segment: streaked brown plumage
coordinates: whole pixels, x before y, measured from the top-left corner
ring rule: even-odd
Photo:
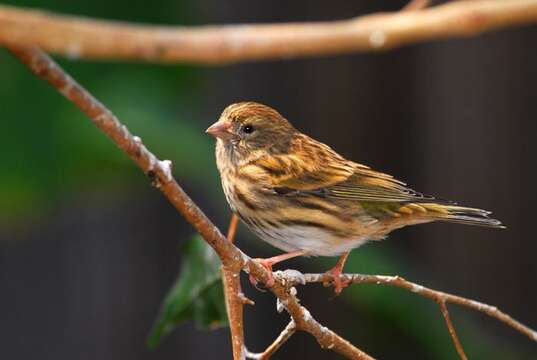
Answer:
[[[243,102],[228,106],[223,112],[219,121],[206,130],[217,138],[216,153],[217,163],[226,197],[232,209],[255,234],[279,249],[299,255],[326,256],[344,255],[369,240],[383,239],[389,232],[404,226],[435,221],[444,221],[492,227],[502,227],[500,222],[488,217],[489,212],[483,210],[458,206],[417,193],[389,175],[375,171],[366,166],[345,159],[329,147],[301,133],[276,111],[268,106],[252,102]]]

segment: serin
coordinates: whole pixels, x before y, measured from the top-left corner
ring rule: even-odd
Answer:
[[[255,102],[243,102],[229,105],[221,115],[219,120],[207,129],[208,133],[216,137],[216,160],[226,198],[233,212],[261,239],[287,253],[260,261],[271,271],[274,263],[297,256],[341,256],[337,264],[331,271],[334,281],[335,293],[339,294],[346,284],[339,277],[349,252],[368,241],[383,239],[393,230],[409,225],[440,221],[499,228],[503,227],[499,221],[488,217],[490,212],[480,209],[458,206],[451,202],[438,200],[410,189],[402,182],[390,176],[344,158],[328,146],[307,136],[296,129],[285,118],[272,108]]]

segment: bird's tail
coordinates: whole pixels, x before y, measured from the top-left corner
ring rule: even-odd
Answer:
[[[505,228],[500,221],[489,217],[491,212],[481,209],[434,203],[421,203],[420,206],[424,207],[427,211],[427,215],[431,216],[434,220],[471,225],[496,228]]]

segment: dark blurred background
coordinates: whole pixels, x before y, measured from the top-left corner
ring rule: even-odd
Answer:
[[[384,242],[367,245],[353,252],[346,269],[353,272],[398,274],[421,284],[494,304],[532,327],[537,327],[537,247],[532,224],[536,199],[537,26],[494,31],[471,39],[438,41],[380,53],[249,63],[218,67],[140,64],[57,60],[115,113],[161,158],[174,160],[175,176],[199,205],[224,230],[231,216],[221,191],[214,161],[214,141],[203,132],[228,104],[242,100],[255,100],[275,107],[304,132],[328,144],[347,157],[400,177],[418,190],[490,210],[509,227],[503,231],[446,224],[434,224],[397,230]],[[7,51],[0,49],[0,348],[1,359],[158,359],[231,358],[227,328],[205,333],[189,323],[178,328],[153,352],[144,343],[162,300],[177,275],[181,260],[180,247],[194,232],[137,168],[64,98],[18,63]],[[376,286],[356,286],[346,289],[341,297],[331,300],[333,290],[313,286],[298,289],[300,297],[317,319],[379,359],[453,359],[458,358],[436,304],[402,290]],[[3,1],[3,3],[47,9],[64,13],[137,22],[187,25],[332,20],[401,8],[405,1],[215,1],[27,1]],[[452,318],[470,359],[537,359],[537,345],[514,330],[479,313],[451,306]],[[288,322],[287,314],[276,314],[274,296],[254,291],[245,279],[245,292],[258,303],[246,309],[247,346],[253,351],[262,351]],[[276,354],[275,358],[335,359],[339,356],[320,349],[313,338],[299,333]],[[240,228],[238,244],[253,257],[269,256],[279,253]],[[320,273],[334,264],[336,258],[294,260],[284,266]]]

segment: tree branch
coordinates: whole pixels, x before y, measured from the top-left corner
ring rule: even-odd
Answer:
[[[234,301],[241,300],[239,294],[240,288],[236,287],[241,269],[251,274],[259,281],[267,284],[270,273],[260,264],[246,255],[231,242],[227,240],[183,190],[172,176],[172,163],[168,160],[161,161],[144,146],[140,138],[132,135],[126,127],[102,104],[72,78],[46,54],[37,48],[24,48],[12,46],[8,49],[37,76],[49,83],[87,115],[92,122],[102,131],[142,169],[152,180],[153,185],[159,189],[186,220],[191,223],[218,255],[227,273],[233,274],[233,281],[226,291],[228,310],[240,308]],[[368,360],[372,358],[332,331],[321,325],[312,317],[307,309],[300,305],[298,300],[284,280],[280,279],[270,288],[287,310],[299,329],[307,332],[314,336],[322,347],[331,349],[351,359]],[[233,338],[234,360],[245,359],[245,350],[242,338]],[[242,334],[242,330],[237,328],[233,336]],[[235,321],[230,314],[230,322]],[[229,324],[232,328],[238,324]],[[231,306],[230,301],[234,302]]]
[[[302,274],[297,271],[290,270],[278,271],[274,272],[275,286],[269,289],[275,294],[279,301],[279,306],[287,311],[290,315],[295,324],[297,330],[305,331],[315,337],[321,348],[332,350],[350,359],[363,360],[373,360],[373,358],[359,349],[343,338],[331,330],[319,323],[304,306],[300,305],[300,302],[296,295],[296,288],[292,285],[297,283],[297,279],[300,279]]]
[[[247,299],[242,292],[240,280],[240,269],[235,269],[223,263],[221,270],[224,289],[226,308],[229,322],[233,355],[235,360],[244,358],[245,354],[244,336],[243,305],[247,303],[253,304],[252,300]],[[238,222],[237,216],[233,214],[230,221],[227,236],[229,242],[233,243]]]
[[[266,360],[270,358],[296,331],[296,325],[292,319],[288,324],[282,331],[278,337],[275,340],[264,352],[260,353],[253,353],[247,352],[246,357],[250,359],[259,360]]]
[[[341,21],[325,22],[190,27],[178,26],[153,26],[58,15],[36,10],[28,10],[4,5],[0,6],[0,43],[9,46],[37,46],[49,52],[75,58],[129,60],[157,62],[183,62],[213,64],[229,63],[248,60],[299,57],[383,50],[436,39],[466,37],[510,26],[537,23],[537,0],[475,0],[471,1],[457,1],[418,11],[407,11],[368,15]],[[422,1],[413,0],[407,10],[423,7]]]
[[[429,298],[440,304],[451,303],[466,307],[486,314],[504,323],[523,334],[527,336],[532,340],[537,342],[537,332],[526,326],[500,310],[493,306],[473,300],[428,288],[406,280],[399,276],[366,275],[360,274],[341,274],[341,279],[352,284],[379,284],[392,286],[402,288],[424,297]],[[327,283],[333,280],[332,274],[327,273],[322,274],[304,274],[304,279],[299,282],[312,283]],[[296,277],[290,281],[294,284],[298,283]]]
[[[459,340],[455,329],[450,318],[449,312],[446,305],[445,301],[438,301],[439,306],[442,314],[445,320],[447,328],[457,352],[462,360],[467,360],[466,355]]]

